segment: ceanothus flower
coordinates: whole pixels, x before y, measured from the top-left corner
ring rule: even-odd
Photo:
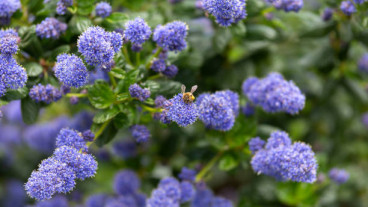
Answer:
[[[177,75],[178,71],[178,70],[177,66],[173,65],[170,65],[166,66],[166,67],[164,71],[162,71],[162,74],[169,78],[173,78]]]
[[[33,101],[34,100],[37,104],[39,102],[43,102],[47,104],[49,104],[53,102],[55,102],[61,99],[62,95],[59,89],[49,84],[46,85],[46,86],[39,84],[38,85],[34,85],[30,90],[29,95]]]
[[[368,53],[365,53],[360,59],[358,63],[358,67],[360,71],[368,73]]]
[[[286,81],[281,74],[273,72],[268,75],[268,76],[262,79],[251,77],[244,81],[242,87],[243,92],[253,104],[257,105],[262,107],[265,111],[273,113],[282,111],[291,114],[295,114],[304,108],[305,104],[305,96],[301,92],[299,88],[291,81]]]
[[[113,186],[115,193],[117,193],[119,195],[130,195],[135,193],[140,187],[140,181],[137,175],[134,171],[130,170],[122,170],[115,174]]]
[[[359,4],[364,4],[362,3],[367,2],[367,0],[354,0],[354,3]]]
[[[153,191],[150,198],[147,201],[147,207],[178,207],[180,206],[179,203],[176,203],[171,199],[167,197],[165,190],[164,190],[160,188],[153,190]]]
[[[38,202],[37,203],[35,207],[69,207],[68,200],[65,196],[58,195],[49,200],[45,200]]]
[[[213,201],[214,196],[212,191],[206,188],[197,188],[196,193],[191,203],[191,207],[211,207],[212,199]]]
[[[105,18],[111,15],[112,9],[111,5],[109,3],[105,2],[99,2],[96,6],[95,11],[97,16]]]
[[[211,207],[233,207],[233,205],[231,201],[227,199],[220,197],[215,197],[213,198],[211,203],[212,203]]]
[[[292,11],[297,12],[302,8],[304,4],[303,0],[267,0],[265,1],[273,5],[276,9],[280,10],[284,10],[286,12]]]
[[[180,174],[177,176],[183,181],[195,181],[195,179],[197,172],[194,170],[190,169],[186,167],[183,167],[181,170]]]
[[[127,158],[135,157],[137,154],[137,146],[135,142],[133,141],[118,141],[120,142],[115,142],[112,147],[113,153],[119,157],[123,158],[124,159],[129,159]]]
[[[197,119],[199,115],[199,111],[197,105],[194,103],[185,103],[183,99],[183,94],[179,93],[180,94],[176,95],[171,99],[167,100],[164,104],[164,111],[162,112],[163,116],[165,116],[163,120],[167,119],[176,122],[179,126],[184,127],[194,123]]]
[[[66,54],[60,54],[62,55],[58,55],[56,64],[54,68],[55,74],[55,75],[65,86],[79,88],[87,84],[88,82],[88,72],[86,67],[81,59],[77,56],[73,54],[72,55]]]
[[[82,134],[83,139],[87,142],[92,142],[94,140],[95,136],[95,134],[89,129],[87,130],[85,130]]]
[[[1,29],[0,32],[0,53],[8,55],[15,54],[17,53],[18,49],[18,44],[20,40],[20,39],[17,32],[13,29],[9,29],[5,30]]]
[[[170,177],[169,177],[161,180],[158,186],[158,188],[162,189],[165,191],[166,195],[168,198],[173,200],[175,204],[176,203],[179,203],[181,198],[181,189],[180,182],[174,178]]]
[[[192,200],[193,199],[195,194],[195,190],[193,184],[187,181],[184,181],[180,183],[180,190],[181,192],[180,203],[185,203]]]
[[[43,39],[45,38],[48,39],[52,38],[53,39],[57,39],[59,38],[61,34],[65,32],[67,28],[67,24],[63,23],[56,19],[51,17],[48,17],[40,23],[41,24],[36,25],[36,35]]]
[[[150,27],[148,25],[144,20],[143,18],[138,17],[133,20],[128,21],[125,25],[125,29],[124,33],[125,35],[125,39],[131,42],[136,47],[137,45],[140,46],[150,38],[152,32]]]
[[[67,9],[67,7],[69,7],[73,5],[73,0],[59,0],[57,4],[56,13],[60,15],[64,15],[66,13]]]
[[[119,33],[115,32],[107,32],[102,28],[97,26],[95,27],[90,27],[84,32],[79,36],[78,43],[78,49],[80,53],[84,56],[86,62],[90,65],[98,67],[102,67],[107,64],[111,64],[111,63],[116,52],[118,52],[122,46],[122,37]]]
[[[85,204],[86,207],[104,207],[106,202],[108,198],[108,195],[104,194],[96,194],[89,196],[86,201]]]
[[[235,116],[237,116],[239,113],[239,95],[236,93],[230,90],[225,90],[223,91],[219,91],[213,94],[216,96],[221,97],[222,97],[228,102],[231,104],[231,107]]]
[[[250,151],[251,149],[252,154],[254,154],[258,151],[264,148],[264,147],[266,143],[266,142],[259,137],[254,137],[256,138],[253,138],[248,142],[249,146]]]
[[[25,185],[25,189],[30,197],[40,200],[50,199],[56,192],[55,180],[58,178],[56,173],[51,173],[53,172],[46,173],[37,171],[33,171],[26,184]]]
[[[167,100],[164,96],[160,95],[156,97],[155,100],[155,107],[157,108],[161,108],[163,107],[166,100]]]
[[[21,4],[20,0],[1,0],[0,3],[0,25],[6,25],[10,23],[10,19],[11,17],[17,10],[21,8]]]
[[[115,198],[108,198],[104,207],[137,207],[136,201],[132,195],[127,195],[123,196],[119,196]]]
[[[162,26],[164,25],[159,25],[155,28],[153,36],[153,40],[157,43],[157,45],[165,50],[174,51],[178,52],[183,50],[187,47],[187,43],[185,39],[188,33],[187,30],[189,29],[187,24],[183,22],[179,21],[175,21]]]
[[[245,18],[246,18],[247,14],[245,9],[246,3],[245,5],[245,0],[203,0],[202,3],[201,1],[203,10],[210,14],[212,14],[215,18],[217,23],[221,26],[227,27],[234,23],[236,23],[241,20]]]
[[[287,181],[289,180],[297,182],[314,183],[317,178],[317,167],[318,167],[315,155],[310,146],[301,142],[295,142],[293,145],[285,132],[275,132],[268,140],[265,148],[258,150],[254,155],[251,162],[252,167],[255,172],[259,174],[264,174],[273,177],[279,181]]]
[[[349,176],[350,176],[348,172],[342,169],[334,168],[329,171],[329,175],[330,179],[337,183],[338,184],[342,184],[346,182],[349,178]]]
[[[166,68],[166,63],[164,59],[157,59],[153,61],[151,65],[151,69],[154,71],[160,73],[158,72],[163,72]]]
[[[130,85],[129,90],[129,92],[132,98],[137,98],[138,100],[143,102],[149,98],[151,94],[149,89],[147,88],[141,88],[137,83]]]
[[[67,146],[72,147],[78,150],[82,150],[82,152],[87,152],[88,150],[88,148],[84,139],[81,135],[83,135],[81,133],[75,130],[67,128],[62,128],[56,138],[56,147]]]
[[[142,143],[146,142],[150,139],[151,135],[149,129],[144,125],[134,125],[130,127],[130,130],[133,137],[138,143]]]
[[[340,5],[340,8],[345,15],[350,16],[357,11],[355,5],[350,1],[342,1]]]
[[[323,21],[327,22],[328,21],[332,18],[334,10],[330,8],[326,8],[323,12],[321,18],[322,16]]]
[[[24,87],[27,80],[27,74],[24,68],[19,65],[18,64],[13,57],[5,54],[0,54],[0,94],[1,96],[5,94],[6,89],[16,89]]]

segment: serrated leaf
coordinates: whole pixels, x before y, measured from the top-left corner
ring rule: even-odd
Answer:
[[[21,108],[22,116],[24,123],[28,124],[32,124],[35,123],[38,117],[39,112],[40,108],[39,104],[35,103],[31,98],[27,97],[27,98],[21,100]]]
[[[93,106],[99,109],[104,109],[108,107],[112,104],[113,104],[115,100],[115,96],[112,90],[108,84],[104,82],[96,82],[95,84],[88,89],[88,96],[90,101]]]
[[[120,112],[118,108],[117,107],[113,107],[113,108],[100,111],[94,116],[93,121],[94,122],[100,124],[101,124],[113,118]]]
[[[43,69],[41,65],[37,63],[33,62],[31,62],[24,65],[24,66],[26,69],[28,76],[33,77],[39,76],[42,73]]]

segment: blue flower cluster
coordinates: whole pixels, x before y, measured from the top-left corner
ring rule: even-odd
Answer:
[[[102,28],[97,26],[95,27],[90,27],[84,32],[79,36],[78,43],[78,49],[80,53],[84,56],[86,62],[90,65],[100,68],[109,68],[105,65],[112,65],[114,55],[119,51],[123,44],[122,39],[122,35],[116,32],[107,32]]]
[[[57,147],[52,156],[42,161],[37,170],[33,171],[25,186],[25,188],[29,196],[38,200],[44,200],[49,199],[56,193],[66,193],[71,191],[76,185],[75,179],[79,179],[83,180],[86,178],[94,176],[97,169],[97,163],[92,155],[86,153],[87,147],[85,141],[83,144],[83,138],[80,137],[78,132],[63,128],[57,138]],[[85,150],[85,152],[81,154],[80,150]]]
[[[45,86],[41,84],[40,84],[33,86],[30,90],[29,94],[30,98],[34,100],[36,103],[43,102],[47,104],[58,101],[60,98],[61,100],[62,95],[59,89],[49,84],[48,84]]]
[[[149,130],[146,126],[142,125],[134,125],[130,127],[130,130],[133,137],[136,141],[136,142],[141,143],[147,142],[150,139],[151,135]]]
[[[163,123],[167,123],[166,119],[172,121],[176,122],[179,126],[184,127],[194,123],[197,119],[199,115],[199,113],[198,106],[194,103],[185,103],[183,99],[183,94],[179,93],[179,94],[174,96],[173,98],[166,101],[165,101],[161,118],[161,121],[165,120]]]
[[[112,149],[114,154],[123,159],[127,159],[133,157],[135,157],[137,154],[137,146],[135,142],[130,140],[128,141],[119,141],[114,143]]]
[[[207,186],[202,184],[198,184],[197,186],[196,193],[191,203],[191,207],[233,207],[233,205],[231,201],[222,197],[216,196],[215,196],[211,190],[207,188]]]
[[[66,13],[67,9],[67,7],[69,7],[73,5],[73,0],[59,0],[57,4],[56,13],[60,15],[64,15]]]
[[[186,23],[179,21],[175,21],[164,25],[159,25],[155,28],[153,36],[153,40],[157,43],[157,45],[165,50],[174,51],[178,52],[184,50],[187,46],[186,38],[188,33],[188,26]]]
[[[77,56],[73,54],[72,55],[66,54],[62,54],[57,57],[57,61],[54,68],[55,75],[59,80],[62,83],[66,86],[71,87],[79,88],[83,86],[88,83],[88,72],[86,67],[81,59]]]
[[[43,39],[45,38],[48,39],[52,38],[53,39],[58,39],[62,33],[63,34],[66,30],[68,25],[62,22],[61,22],[55,18],[49,17],[48,17],[39,24],[36,25],[36,35]]]
[[[349,173],[342,169],[334,168],[329,171],[329,178],[338,184],[342,184],[347,182],[350,176]]]
[[[348,16],[350,16],[357,11],[355,5],[354,6],[353,2],[349,1],[342,1],[340,5],[340,8],[343,13]]]
[[[360,71],[367,73],[368,73],[368,53],[367,53],[363,55],[360,59],[358,63],[358,67]]]
[[[325,21],[325,22],[330,20],[332,18],[334,10],[330,8],[327,8],[323,11],[322,16],[323,21]]]
[[[179,207],[181,203],[185,203],[191,201],[195,194],[195,189],[193,185],[188,181],[184,181],[180,182],[174,178],[170,177],[161,180],[159,184],[157,189],[153,190],[150,197],[147,201],[147,207]]]
[[[111,5],[109,3],[105,2],[100,2],[96,5],[95,12],[97,16],[105,18],[111,15],[112,9]]]
[[[166,68],[166,63],[164,59],[157,59],[153,61],[151,65],[151,69],[154,71],[160,73],[158,72],[163,72]]]
[[[266,144],[257,138],[250,140],[249,144],[254,155],[251,161],[252,169],[258,174],[264,174],[273,177],[279,181],[287,181],[289,180],[297,182],[314,183],[317,178],[317,167],[318,167],[315,155],[310,146],[301,142],[295,142],[293,145],[287,133],[280,131],[272,132]],[[264,148],[261,147],[265,144]]]
[[[248,78],[247,80],[243,82],[242,89],[243,92],[253,104],[257,105],[262,107],[265,111],[273,113],[282,111],[291,114],[295,114],[304,108],[305,104],[305,96],[301,92],[299,88],[291,81],[286,81],[281,74],[277,73],[270,73],[268,76],[262,79],[258,79],[253,77]]]
[[[239,95],[229,90],[225,91],[220,91],[213,94],[203,94],[199,96],[196,103],[198,107],[199,113],[199,119],[204,123],[207,128],[223,131],[227,131],[231,129],[235,123],[235,119],[238,114],[239,108]]]
[[[212,14],[215,18],[217,23],[221,26],[227,27],[234,23],[236,23],[243,19],[245,19],[247,15],[245,8],[246,6],[245,0],[203,0],[202,3],[203,9],[210,14]]]
[[[166,59],[168,58],[167,51],[163,50],[159,55],[159,58],[153,60],[151,65],[151,69],[156,72],[161,73],[167,77],[169,78],[173,78],[177,75],[178,71],[178,67],[172,64],[168,65],[166,63]]]
[[[142,89],[139,85],[135,83],[135,84],[130,85],[129,90],[129,92],[132,98],[136,98],[142,102],[146,100],[150,97],[151,93],[149,89],[147,88]]]
[[[18,50],[18,44],[20,41],[20,39],[17,32],[13,29],[2,30],[1,28],[0,33],[0,53],[5,55],[9,55],[16,54]]]
[[[297,12],[302,8],[304,4],[303,0],[266,0],[266,2],[272,4],[275,8],[279,10],[283,10],[286,12],[295,11],[293,12]]]
[[[10,23],[11,16],[19,9],[21,8],[21,4],[20,0],[4,0],[0,1],[0,25],[6,25]]]
[[[6,94],[7,89],[16,89],[24,87],[27,80],[27,74],[24,68],[20,66],[12,56],[7,54],[0,54],[0,97]]]
[[[362,3],[367,2],[367,0],[354,0],[354,3],[359,4],[364,4]]]
[[[195,180],[195,179],[197,172],[194,170],[190,169],[186,167],[183,167],[181,170],[180,174],[178,176],[181,180],[185,181],[194,182]]]
[[[145,22],[143,18],[138,17],[133,20],[127,22],[126,21],[124,35],[125,33],[125,39],[131,42],[132,43],[132,47],[136,48],[132,51],[140,51],[141,47],[142,44],[147,41],[150,37],[152,32],[151,29],[146,22]]]

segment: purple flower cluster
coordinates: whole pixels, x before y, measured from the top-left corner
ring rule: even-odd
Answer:
[[[221,26],[227,27],[234,23],[236,23],[241,20],[245,18],[246,18],[247,14],[245,9],[246,5],[245,0],[203,0],[202,3],[202,8],[207,12],[215,17],[217,23]]]
[[[19,9],[21,8],[21,4],[20,0],[4,0],[0,1],[0,25],[6,25],[10,23],[11,16]]]
[[[257,138],[250,139],[249,144],[254,155],[251,162],[253,170],[258,174],[264,174],[273,177],[279,181],[287,181],[289,180],[297,182],[314,183],[317,178],[317,167],[318,167],[315,155],[310,146],[301,142],[295,142],[293,145],[287,133],[280,131],[276,131],[271,134],[266,144]]]
[[[295,11],[293,12],[297,12],[302,8],[304,4],[303,0],[267,0],[265,1],[273,5],[276,9],[280,10],[284,10],[286,12]]]
[[[338,184],[341,184],[346,183],[350,176],[349,173],[342,169],[334,168],[329,171],[329,178]]]
[[[140,51],[141,47],[142,44],[147,41],[150,37],[152,32],[151,29],[146,22],[142,18],[138,17],[133,20],[128,21],[125,25],[125,29],[124,33],[125,35],[125,39],[129,41],[133,44],[131,48],[135,47],[134,51]]]
[[[194,170],[190,169],[186,167],[183,167],[181,170],[180,174],[178,176],[182,181],[186,181],[193,182],[195,181],[195,179],[197,172]]]
[[[25,186],[25,188],[29,196],[38,200],[50,199],[55,193],[66,193],[71,191],[76,185],[75,179],[79,179],[83,180],[86,178],[94,176],[97,169],[97,163],[92,155],[85,153],[87,152],[81,153],[77,147],[81,149],[87,150],[86,144],[76,131],[63,128],[57,138],[57,147],[52,156],[42,161],[37,170],[33,171]]]
[[[2,54],[0,54],[0,97],[6,94],[7,89],[16,89],[24,87],[27,80],[27,74],[24,68],[17,64],[16,60],[10,55]]]
[[[77,56],[73,54],[72,55],[66,54],[62,54],[57,57],[57,61],[55,66],[54,69],[55,75],[59,80],[62,83],[66,86],[71,87],[79,88],[83,86],[88,83],[88,72],[86,67],[81,59]]]
[[[332,18],[334,10],[330,8],[326,8],[323,12],[321,18],[322,16],[322,20],[326,22],[330,20]]]
[[[363,72],[368,73],[368,53],[365,53],[360,59],[358,63],[358,66],[359,70]]]
[[[43,39],[50,39],[50,38],[54,39],[58,39],[62,33],[63,34],[66,30],[68,25],[56,19],[51,17],[48,17],[40,23],[41,24],[36,25],[36,35]]]
[[[95,27],[91,27],[89,28],[79,36],[78,43],[78,49],[80,53],[84,56],[86,62],[90,65],[100,68],[109,68],[108,66],[113,62],[113,58],[115,54],[119,51],[123,44],[122,39],[122,35],[116,32],[107,32],[102,28],[97,26]]]
[[[187,47],[187,43],[185,39],[187,36],[188,25],[186,23],[179,21],[175,21],[164,25],[158,25],[155,29],[153,36],[153,40],[157,43],[157,45],[165,50],[174,51],[178,52],[183,50]]]
[[[197,187],[195,195],[191,203],[191,207],[233,207],[233,205],[231,201],[222,197],[216,196],[214,195],[212,191],[205,186],[199,185],[197,185]]]
[[[343,13],[348,16],[350,16],[357,11],[355,5],[354,6],[353,2],[349,1],[342,1],[340,5],[340,8]]]
[[[165,101],[163,109],[164,109],[161,116],[161,121],[164,123],[168,123],[166,122],[172,121],[176,122],[179,126],[184,127],[194,123],[197,119],[199,115],[199,113],[198,106],[194,103],[185,103],[183,99],[183,94],[179,93],[179,94],[174,96],[173,98],[166,101]]]
[[[20,41],[20,39],[17,32],[13,29],[9,29],[5,30],[0,30],[0,53],[5,55],[9,55],[16,54],[18,50],[18,44]]]
[[[198,107],[199,113],[199,119],[204,123],[207,128],[223,131],[227,131],[231,129],[234,125],[235,119],[238,114],[239,108],[239,95],[229,90],[225,91],[220,91],[213,94],[203,94],[199,96],[196,103]]]
[[[67,7],[69,7],[73,5],[73,0],[59,0],[57,4],[56,13],[60,15],[64,15],[66,13],[67,9]]]
[[[173,78],[177,75],[178,71],[178,70],[177,66],[173,65],[174,64],[168,65],[166,63],[167,55],[167,51],[164,51],[159,54],[159,58],[154,60],[153,61],[151,65],[151,69],[156,72],[161,73],[167,77],[169,78]]]
[[[130,130],[133,137],[136,141],[136,142],[141,143],[147,142],[150,139],[151,135],[149,130],[146,126],[142,125],[134,125],[130,127]]]
[[[45,86],[41,84],[40,84],[33,86],[30,90],[29,95],[36,103],[41,102],[43,102],[47,104],[58,101],[60,98],[61,100],[62,95],[59,89],[49,84],[48,84]]]
[[[161,180],[157,188],[151,192],[151,197],[147,201],[147,207],[179,207],[181,203],[185,203],[191,201],[195,194],[195,189],[193,185],[188,181],[184,181],[180,182],[174,178],[169,177]]]
[[[96,6],[95,11],[96,15],[100,17],[105,18],[111,15],[112,9],[111,5],[109,3],[105,2],[99,2]]]
[[[151,93],[149,89],[147,88],[141,88],[137,83],[130,85],[129,90],[129,92],[132,98],[136,98],[142,102],[146,100],[150,97]]]
[[[253,104],[257,105],[262,107],[265,111],[273,113],[282,111],[291,114],[295,114],[304,108],[305,104],[305,96],[301,92],[299,88],[291,81],[286,81],[281,74],[277,73],[270,73],[268,76],[262,79],[258,79],[253,77],[248,78],[247,80],[243,82],[242,89],[243,92]]]

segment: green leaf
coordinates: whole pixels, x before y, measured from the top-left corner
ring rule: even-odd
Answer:
[[[126,72],[124,70],[117,68],[113,68],[110,72],[114,77],[120,79],[124,79],[126,75]]]
[[[103,27],[110,29],[123,28],[125,24],[129,19],[127,15],[127,14],[119,12],[113,12],[109,17],[105,18],[103,22],[102,23]]]
[[[219,164],[219,168],[224,171],[228,171],[232,169],[233,169],[238,166],[239,163],[237,159],[234,155],[230,154],[226,154],[220,159]]]
[[[56,57],[61,54],[65,53],[69,53],[70,51],[70,46],[68,45],[62,45],[58,47],[52,51],[51,55],[51,59],[56,60]]]
[[[24,87],[19,89],[13,90],[7,90],[6,94],[2,99],[7,101],[18,100],[23,98],[27,96],[28,92],[28,88],[26,87]]]
[[[105,82],[96,82],[93,86],[88,89],[88,96],[90,101],[93,106],[99,109],[104,109],[110,106],[115,100],[115,96],[112,90],[109,85]]]
[[[78,0],[77,3],[77,13],[81,15],[87,15],[91,14],[94,9],[95,1],[96,0]]]
[[[36,77],[40,75],[42,73],[43,69],[41,65],[37,63],[33,62],[31,62],[24,65],[24,66],[26,69],[28,76],[32,77]]]
[[[343,80],[343,84],[348,91],[356,98],[361,102],[364,103],[368,103],[368,95],[364,88],[355,80],[344,78]]]
[[[120,93],[122,94],[118,94],[117,97],[117,101],[125,101],[126,100],[131,96],[127,93]]]
[[[78,35],[84,32],[88,27],[93,26],[93,25],[90,19],[86,17],[78,16],[74,16],[69,23],[69,27],[71,31],[71,32]]]
[[[113,120],[113,122],[116,128],[119,129],[129,125],[129,121],[127,115],[123,113],[119,113]]]
[[[23,50],[27,52],[34,57],[38,58],[43,56],[43,49],[41,44],[35,32],[35,25],[28,27],[21,27],[18,31],[18,33],[22,41],[20,42],[19,47]]]
[[[118,131],[118,130],[113,123],[109,123],[105,130],[103,132],[97,139],[95,143],[100,147],[108,143],[114,138]]]
[[[0,100],[0,107],[8,104],[9,102],[2,100]]]
[[[176,81],[168,80],[163,80],[161,81],[157,81],[155,82],[159,84],[159,87],[157,91],[157,94],[161,94],[165,96],[172,96],[181,92],[181,87],[182,83]]]
[[[113,107],[113,108],[100,111],[94,116],[93,121],[94,122],[100,124],[101,124],[113,118],[120,112],[118,108],[119,107]]]
[[[254,40],[263,40],[267,39],[271,40],[276,38],[277,36],[277,32],[272,28],[268,26],[256,24],[252,25],[249,25],[247,28],[247,38]]]
[[[39,104],[36,103],[29,97],[26,98],[21,100],[21,108],[22,116],[24,123],[28,124],[32,124],[35,123],[38,117],[39,112],[40,108]]]

